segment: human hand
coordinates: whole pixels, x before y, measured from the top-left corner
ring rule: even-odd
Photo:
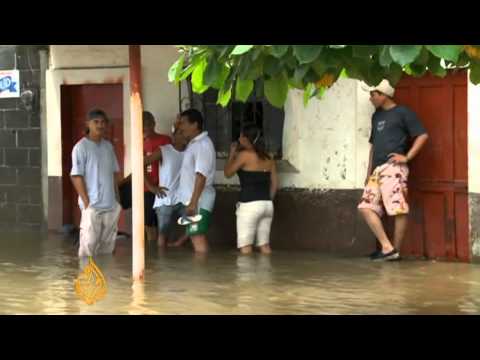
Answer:
[[[408,158],[406,156],[399,154],[396,153],[392,153],[388,155],[390,164],[391,163],[398,164],[405,164],[408,162]]]

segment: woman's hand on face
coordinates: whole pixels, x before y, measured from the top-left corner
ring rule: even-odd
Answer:
[[[230,147],[230,154],[235,154],[238,150],[238,142],[233,142]]]

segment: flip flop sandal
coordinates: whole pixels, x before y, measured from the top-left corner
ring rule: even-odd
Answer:
[[[178,219],[177,223],[180,225],[184,226],[200,222],[202,219],[202,215],[198,214],[199,215],[189,216],[183,216]]]

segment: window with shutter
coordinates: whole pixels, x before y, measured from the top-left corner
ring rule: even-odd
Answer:
[[[190,79],[188,79],[185,86],[180,85],[180,94],[181,104],[190,104],[204,115],[205,123],[204,127],[214,143],[217,153],[217,158],[222,159],[227,158],[230,146],[230,144],[238,139],[242,126],[248,123],[255,123],[258,127],[262,129],[267,151],[273,155],[276,159],[282,159],[282,144],[285,113],[283,109],[276,108],[269,104],[257,89],[260,87],[257,83],[254,91],[246,103],[231,101],[229,105],[224,108],[217,104],[217,99],[218,91],[214,89],[210,89],[202,94],[192,93]],[[186,97],[190,101],[183,101]],[[180,110],[185,110],[183,105]],[[187,91],[187,95],[182,93]]]

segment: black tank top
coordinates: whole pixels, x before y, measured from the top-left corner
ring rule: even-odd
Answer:
[[[258,171],[250,171],[238,170],[237,174],[238,174],[240,181],[241,189],[239,202],[266,201],[271,200],[270,195],[270,189],[271,179],[270,172]]]

